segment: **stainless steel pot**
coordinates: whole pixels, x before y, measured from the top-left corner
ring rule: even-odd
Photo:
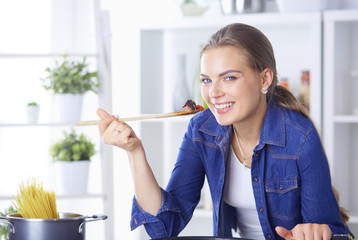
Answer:
[[[59,219],[31,219],[23,218],[18,214],[12,214],[5,217],[0,217],[0,221],[4,223],[9,225],[9,239],[12,240],[65,240],[85,240],[85,226],[87,222],[89,222],[108,219],[106,215],[102,215],[84,216],[79,214],[73,213],[59,213]]]
[[[221,8],[223,13],[226,14],[249,13],[260,12],[264,11],[265,4],[265,0],[221,0]]]

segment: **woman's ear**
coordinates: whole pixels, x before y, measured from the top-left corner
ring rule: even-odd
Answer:
[[[273,72],[270,68],[266,68],[262,71],[261,76],[261,85],[262,89],[268,90],[271,85],[273,80]]]

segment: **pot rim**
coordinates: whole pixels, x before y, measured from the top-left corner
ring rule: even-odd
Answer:
[[[11,214],[10,214],[5,217],[2,217],[8,219],[9,221],[13,220],[18,221],[22,221],[29,222],[27,221],[36,222],[52,222],[71,221],[83,220],[88,217],[80,214],[65,212],[59,212],[59,218],[55,219],[51,219],[35,218],[23,218],[19,213]]]

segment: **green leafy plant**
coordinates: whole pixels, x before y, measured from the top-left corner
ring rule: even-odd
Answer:
[[[30,102],[26,105],[29,106],[39,106],[39,104],[38,103],[33,101],[34,102]]]
[[[63,60],[60,64],[56,59],[54,68],[47,67],[45,70],[48,74],[45,78],[41,78],[43,83],[43,87],[47,90],[52,90],[54,94],[62,94],[66,93],[75,94],[82,94],[88,91],[92,91],[96,94],[100,85],[97,72],[90,72],[88,69],[88,65],[86,62],[86,57],[84,57],[82,61],[68,61],[67,55],[63,55]]]
[[[9,227],[7,225],[0,225],[0,240],[7,240],[10,238],[8,237]],[[4,210],[4,212],[0,212],[0,216],[6,216],[10,214],[17,213],[17,211],[12,207],[14,206],[10,206],[9,208]]]
[[[55,161],[67,161],[69,162],[74,161],[91,160],[91,157],[96,153],[95,148],[95,144],[89,140],[87,138],[83,133],[79,135],[72,129],[70,133],[63,131],[64,137],[52,145],[51,145],[49,150],[51,158]]]

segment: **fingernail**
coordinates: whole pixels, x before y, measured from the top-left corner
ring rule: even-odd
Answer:
[[[120,117],[117,115],[113,115],[114,118],[117,119]]]

